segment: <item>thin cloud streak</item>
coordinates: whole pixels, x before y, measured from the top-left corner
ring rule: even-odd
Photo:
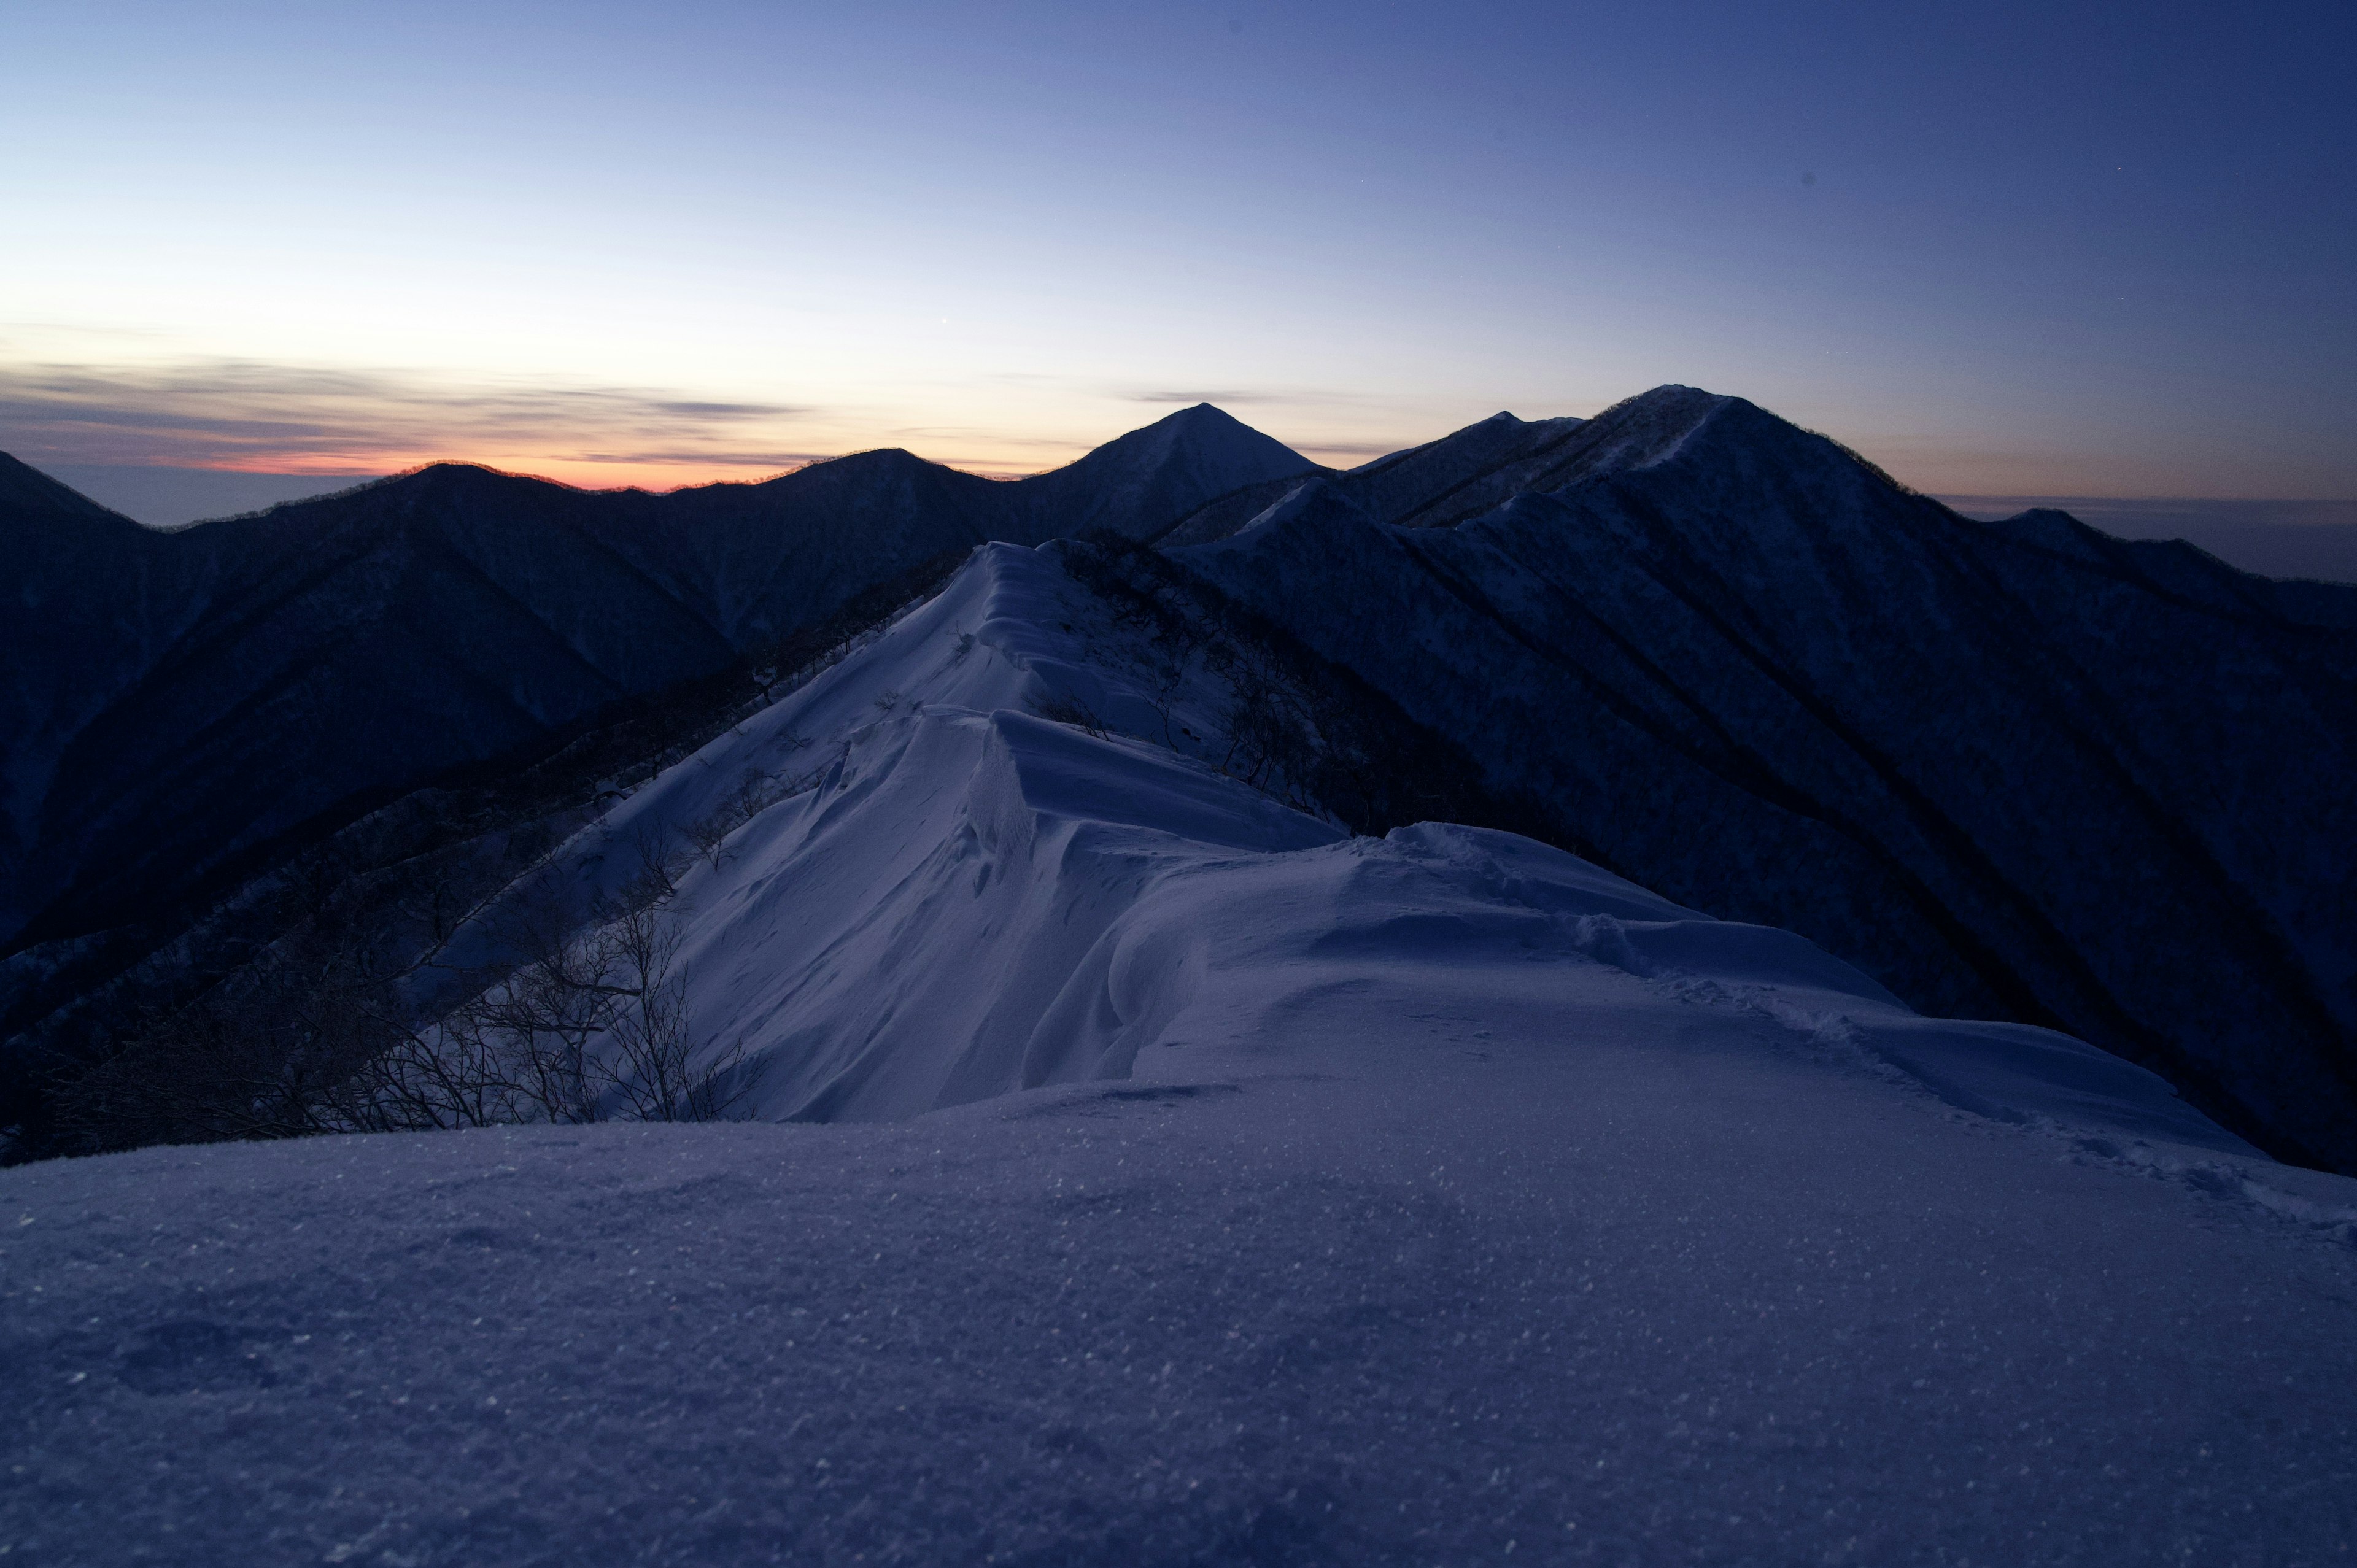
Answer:
[[[1424,443],[1420,441],[1409,440],[1391,443],[1350,443],[1313,442],[1297,444],[1297,449],[1309,456],[1322,455],[1367,460],[1392,454]]]
[[[744,467],[784,471],[831,459],[843,454],[832,452],[781,452],[728,453],[690,448],[677,448],[611,453],[592,452],[569,455],[568,462],[619,465]]]
[[[697,399],[666,389],[600,384],[445,382],[412,372],[333,369],[215,357],[131,365],[0,363],[0,446],[35,462],[167,466],[277,472],[400,468],[439,456],[464,456],[515,466],[580,464],[780,468],[819,455],[776,439],[781,426],[810,419],[818,410],[786,403]]]
[[[1203,403],[1223,406],[1287,403],[1301,400],[1274,394],[1227,390],[1223,391],[1168,391],[1125,393],[1125,401],[1152,404],[1177,404],[1188,406]]]

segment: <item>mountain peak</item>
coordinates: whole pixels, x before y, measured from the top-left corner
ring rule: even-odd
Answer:
[[[1677,457],[1699,438],[1716,453],[1738,454],[1759,450],[1790,451],[1790,443],[1824,440],[1741,399],[1677,383],[1666,383],[1615,403],[1580,424],[1574,437],[1562,446],[1555,463],[1531,488],[1555,492],[1602,476],[1656,468]]]
[[[1589,423],[1592,430],[1613,432],[1617,437],[1632,437],[1652,450],[1645,464],[1670,456],[1684,441],[1726,407],[1744,401],[1679,383],[1666,383],[1618,403],[1596,415]]]
[[[1037,508],[1042,539],[1106,527],[1138,537],[1155,536],[1212,499],[1276,480],[1327,471],[1309,459],[1209,403],[1198,403],[1105,443],[1071,464],[1020,482]]]
[[[1574,480],[1609,471],[1624,472],[1662,467],[1686,453],[1749,469],[1770,467],[1792,473],[1844,474],[1855,480],[1907,496],[1914,492],[1873,462],[1833,438],[1803,426],[1743,398],[1669,383],[1615,405],[1591,421],[1587,435],[1591,446],[1581,457]]]
[[[1211,402],[1201,402],[1178,409],[1148,424],[1130,432],[1096,449],[1102,451],[1158,432],[1170,437],[1192,440],[1265,442],[1281,446]],[[1293,456],[1308,467],[1307,460]]]
[[[1191,424],[1233,424],[1241,429],[1253,429],[1217,403],[1188,403],[1185,408],[1176,408],[1145,429],[1152,429],[1157,424],[1175,424],[1184,419]]]

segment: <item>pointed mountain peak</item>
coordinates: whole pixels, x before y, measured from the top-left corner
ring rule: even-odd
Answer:
[[[1247,430],[1252,428],[1213,403],[1204,401],[1178,408],[1140,430],[1148,430],[1170,426],[1193,427],[1228,427]]]
[[[1158,474],[1183,472],[1205,498],[1251,483],[1322,470],[1307,457],[1211,403],[1195,403],[1111,441],[1044,478],[1061,474],[1085,474],[1095,483],[1151,483]]]
[[[1112,454],[1149,450],[1168,452],[1189,448],[1239,455],[1253,454],[1278,465],[1286,472],[1300,472],[1318,466],[1209,402],[1186,406],[1100,446],[1078,461],[1083,465]],[[1275,477],[1265,473],[1254,478]]]
[[[1045,538],[1104,527],[1139,537],[1154,536],[1215,498],[1279,479],[1328,472],[1321,466],[1206,402],[1182,409],[1107,443],[1064,467],[1021,481],[1030,500],[1039,507]]]

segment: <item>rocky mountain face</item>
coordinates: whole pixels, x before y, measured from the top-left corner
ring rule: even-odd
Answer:
[[[1315,465],[1208,405],[1184,410],[1048,475],[997,483],[890,450],[857,454],[754,485],[718,485],[674,493],[587,492],[465,466],[443,464],[346,493],[167,533],[143,529],[11,460],[0,459],[0,546],[16,579],[18,614],[0,632],[8,682],[0,715],[9,757],[7,815],[0,829],[0,946],[72,939],[139,917],[276,840],[454,766],[517,753],[626,700],[714,671],[823,618],[866,588],[988,538],[1028,543],[1094,528],[1150,534],[1228,491],[1315,469]]]
[[[2050,511],[1981,525],[1896,485],[1857,456],[1738,399],[1664,387],[1560,434],[1523,425],[1544,452],[1502,467],[1490,455],[1519,433],[1491,421],[1390,463],[1300,487],[1232,537],[1179,550],[1178,557],[1482,759],[1492,787],[1524,792],[1583,853],[1682,903],[1807,934],[1927,1011],[2046,1024],[2157,1068],[2219,1118],[2298,1159],[2357,1168],[2357,590],[2251,578],[2183,544],[2121,542]],[[1521,487],[1476,515],[1403,492],[1392,476],[1412,459],[1483,499]]]

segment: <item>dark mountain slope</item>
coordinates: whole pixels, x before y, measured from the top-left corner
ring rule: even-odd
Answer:
[[[1503,412],[1433,442],[1391,455],[1342,475],[1336,483],[1376,520],[1400,526],[1447,524],[1480,512],[1524,489],[1553,466],[1583,421],[1571,417],[1527,422]]]
[[[1982,526],[1902,489],[1840,448],[1737,400],[1663,388],[1578,426],[1529,492],[1455,528],[1394,528],[1371,519],[1339,480],[1228,542],[1178,553],[1222,585],[1486,760],[1495,787],[1532,790],[1625,875],[1718,914],[1792,927],[1863,965],[1927,1011],[2046,1022],[2157,1066],[2242,1130],[2309,1161],[2357,1168],[2357,924],[2348,906],[2357,816],[2344,782],[2357,760],[2357,639],[2315,593],[2287,596],[2191,553],[2124,546],[2053,515]]]
[[[625,502],[448,465],[371,488],[341,501],[298,505],[166,539],[228,563],[200,619],[161,649],[146,671],[77,735],[59,762],[28,879],[70,888],[36,937],[92,929],[350,795],[509,749],[622,697],[714,670],[734,655],[725,639],[582,527],[580,502]]]
[[[1399,526],[1447,525],[1478,514],[1560,468],[1582,420],[1566,417],[1528,423],[1503,412],[1430,443],[1398,452],[1343,473],[1318,468],[1231,491],[1189,514],[1151,542],[1171,549],[1214,542],[1237,532],[1314,478],[1323,478],[1371,518]]]
[[[751,649],[806,624],[889,572],[1000,533],[1006,525],[1004,492],[1013,487],[924,461],[901,449],[881,449],[820,463],[759,484],[706,486],[658,498],[642,496],[638,509],[600,511],[589,524],[596,535],[711,625],[736,649]]]
[[[12,458],[0,455],[0,873],[24,865],[39,832],[38,821],[62,755],[71,739],[154,660],[162,646],[201,612],[207,573],[168,537],[141,527]],[[12,929],[10,900],[0,889],[0,929]]]
[[[709,673],[829,615],[867,588],[986,537],[1028,543],[1092,528],[1155,533],[1222,492],[1315,467],[1213,408],[1178,413],[1049,475],[996,482],[887,449],[818,464],[760,484],[712,486],[667,495],[587,491],[461,465],[441,465],[351,491],[165,534],[139,528],[16,463],[0,471],[0,565],[15,572],[27,612],[0,632],[9,679],[0,729],[10,759],[8,837],[0,841],[0,946],[59,940],[140,918],[238,855],[334,807],[533,742],[620,700]]]

